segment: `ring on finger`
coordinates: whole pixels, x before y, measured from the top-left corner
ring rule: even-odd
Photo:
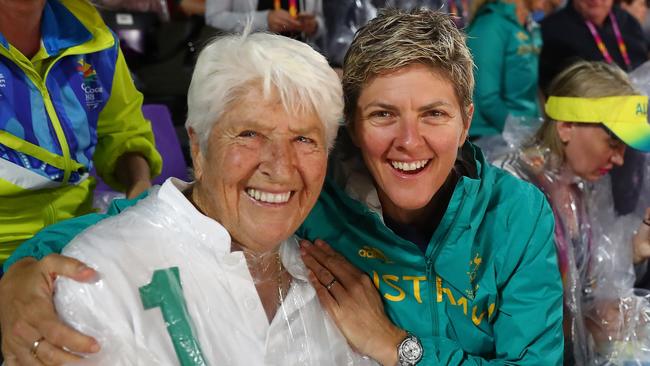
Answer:
[[[38,348],[44,340],[44,337],[40,337],[40,338],[33,342],[33,343],[30,350],[31,354],[35,357],[37,357],[37,352]]]
[[[325,286],[328,291],[330,290],[333,285],[337,282],[336,278],[334,278]]]

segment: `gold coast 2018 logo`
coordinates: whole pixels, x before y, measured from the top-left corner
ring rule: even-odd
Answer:
[[[6,86],[6,82],[5,77],[3,73],[0,73],[0,88],[5,88]],[[2,90],[0,90],[0,97],[4,96],[3,95]]]
[[[103,87],[99,85],[99,83],[96,72],[92,65],[86,62],[82,56],[77,63],[77,71],[82,76],[83,80],[81,87],[85,94],[85,99],[86,105],[89,110],[93,110],[97,108],[102,101]]]

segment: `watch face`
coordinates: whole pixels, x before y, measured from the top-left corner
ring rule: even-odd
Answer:
[[[419,343],[415,340],[411,338],[406,339],[401,348],[401,352],[404,358],[409,361],[417,361],[421,358],[422,354],[422,348]]]

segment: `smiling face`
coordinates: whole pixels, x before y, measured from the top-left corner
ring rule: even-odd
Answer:
[[[362,152],[363,159],[373,178],[385,213],[397,220],[415,216],[429,204],[450,173],[455,161],[458,149],[466,139],[469,123],[463,122],[460,104],[450,81],[439,73],[424,65],[414,64],[391,73],[373,77],[362,90],[358,100],[355,120],[351,129],[353,139]]]
[[[323,124],[314,111],[298,114],[288,113],[275,93],[265,100],[257,84],[231,105],[212,129],[207,144],[205,155],[199,147],[198,136],[190,132],[196,181],[193,196],[195,203],[205,214],[222,224],[238,244],[255,253],[263,253],[273,249],[292,234],[303,221],[315,203],[322,187],[326,171],[327,151]]]
[[[557,128],[560,139],[565,145],[564,150],[566,162],[571,170],[578,176],[589,181],[596,181],[608,173],[614,166],[623,164],[623,157],[626,147],[624,143],[614,137],[610,136],[599,124],[589,124],[557,122]]]

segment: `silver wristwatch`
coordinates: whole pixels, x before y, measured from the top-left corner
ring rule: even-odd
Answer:
[[[415,336],[407,332],[407,337],[399,344],[397,348],[398,354],[398,366],[411,366],[415,365],[422,359],[423,353],[423,349],[419,339]]]

